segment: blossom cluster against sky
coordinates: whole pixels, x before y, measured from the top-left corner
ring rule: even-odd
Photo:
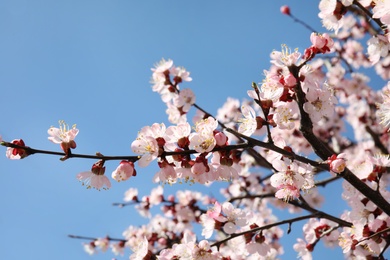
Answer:
[[[7,141],[21,137],[27,145],[35,148],[59,151],[59,147],[48,140],[47,129],[51,126],[57,127],[60,119],[71,125],[76,124],[80,131],[77,137],[77,153],[113,155],[133,155],[129,146],[143,126],[167,121],[164,106],[158,94],[152,92],[150,83],[151,67],[162,58],[171,59],[191,72],[192,82],[184,84],[194,91],[198,103],[214,114],[228,97],[245,98],[252,81],[259,82],[263,79],[263,70],[269,67],[269,53],[283,44],[302,49],[310,45],[309,31],[280,13],[279,7],[285,4],[291,5],[292,14],[306,21],[319,31],[323,31],[317,16],[317,1],[306,1],[303,9],[301,1],[247,1],[243,2],[209,1],[77,1],[37,1],[17,0],[0,2],[0,47],[1,93],[3,110],[0,134]],[[62,162],[55,156],[34,155],[19,161],[12,161],[0,156],[2,184],[0,191],[0,229],[2,233],[0,240],[0,259],[84,259],[88,257],[81,246],[82,241],[68,238],[68,234],[101,237],[107,235],[121,238],[122,231],[129,225],[140,225],[146,222],[130,207],[120,209],[112,206],[112,202],[122,202],[124,191],[134,186],[146,195],[155,184],[151,183],[156,168],[137,169],[137,176],[128,182],[114,183],[109,191],[88,190],[77,181],[76,175],[91,168],[93,161],[74,159]],[[183,186],[164,187],[168,195],[178,189],[198,189],[200,186]],[[201,191],[218,196],[220,186],[213,185]],[[111,252],[94,256],[89,259],[107,259],[113,256]],[[295,258],[296,253],[286,246],[285,259]],[[107,171],[111,172],[117,167],[116,163],[106,163]],[[302,231],[298,227],[292,234],[301,235]],[[128,254],[117,259],[128,259]],[[337,206],[337,201],[330,202]]]

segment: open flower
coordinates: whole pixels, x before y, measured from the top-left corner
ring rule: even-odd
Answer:
[[[49,136],[48,139],[54,143],[59,144],[60,144],[62,150],[67,154],[69,153],[70,149],[72,149],[76,148],[76,143],[74,140],[77,135],[79,131],[74,124],[70,130],[69,126],[62,120],[59,121],[60,128],[50,127],[48,131]]]
[[[303,109],[308,113],[311,119],[314,123],[318,123],[322,118],[331,118],[334,113],[334,106],[337,101],[335,97],[331,93],[329,90],[325,90],[318,88],[309,89],[306,95],[307,102],[303,105]]]
[[[131,248],[134,253],[130,256],[130,259],[136,260],[141,259],[149,259],[147,258],[148,252],[148,248],[149,242],[145,236],[143,238],[139,238],[137,242]]]
[[[298,52],[297,49],[293,51],[290,50],[287,45],[282,45],[282,51],[273,51],[271,54],[271,63],[278,67],[283,68],[286,66],[288,67],[295,64],[296,65],[299,60],[302,54]]]
[[[164,137],[166,128],[164,124],[158,124],[156,123],[151,126],[146,126],[142,128],[137,137],[135,141],[132,142],[131,147],[134,153],[142,154],[142,158],[137,162],[140,167],[145,167],[149,165],[149,163],[158,157],[160,149],[164,146],[165,142]]]
[[[182,108],[180,109],[184,112],[188,112],[189,111],[191,106],[194,104],[196,99],[194,94],[192,90],[187,88],[180,91],[179,95],[177,96],[173,99],[173,104],[178,108]]]
[[[378,103],[376,104],[378,108],[377,112],[377,117],[381,120],[380,123],[381,124],[385,127],[388,128],[390,125],[390,80],[387,85],[382,91],[382,95],[383,101],[380,103]]]
[[[239,119],[240,124],[241,123],[238,129],[238,132],[244,135],[250,136],[256,131],[257,127],[256,113],[252,107],[245,105],[244,104],[241,108],[243,118]]]
[[[86,185],[88,189],[93,188],[100,190],[101,188],[105,189],[109,189],[111,186],[111,184],[108,178],[104,175],[105,171],[104,162],[101,160],[92,165],[91,171],[89,171],[83,172],[78,174],[76,177],[79,181],[81,181],[83,185]]]
[[[196,127],[195,128],[196,132],[189,135],[189,139],[190,143],[189,148],[195,150],[200,153],[210,152],[215,146],[216,145],[216,141],[214,137],[214,131],[217,127],[218,125],[218,121],[211,117],[202,120],[196,123]]]

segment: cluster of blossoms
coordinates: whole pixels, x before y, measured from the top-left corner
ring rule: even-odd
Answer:
[[[174,65],[172,60],[162,60],[152,70],[152,89],[160,94],[167,107],[168,120],[174,125],[167,126],[163,123],[142,127],[130,148],[137,156],[122,160],[110,176],[117,181],[125,181],[136,174],[134,162],[140,167],[146,167],[155,161],[159,168],[153,179],[156,183],[171,184],[184,182],[208,185],[222,180],[228,185],[220,191],[226,201],[222,203],[198,192],[182,191],[166,197],[161,186],[139,199],[137,189],[131,188],[126,192],[124,205],[133,204],[141,216],[151,218],[150,223],[141,227],[130,226],[123,234],[124,239],[98,238],[83,246],[91,254],[111,248],[114,253],[123,255],[126,246],[133,251],[131,259],[275,259],[284,252],[278,240],[284,235],[279,225],[309,219],[303,226],[303,235],[293,247],[301,259],[310,260],[316,245],[320,240],[328,247],[340,246],[347,259],[381,259],[389,246],[390,224],[389,160],[390,140],[389,136],[390,114],[390,38],[388,30],[390,23],[390,4],[388,0],[361,1],[341,0],[320,0],[319,15],[324,26],[335,34],[310,33],[311,45],[302,52],[282,46],[282,50],[271,52],[271,67],[264,71],[264,79],[247,92],[249,100],[228,99],[214,118],[203,110],[195,116],[193,128],[187,121],[187,114],[196,101],[191,89],[180,89],[179,84],[192,80],[188,71]],[[342,197],[351,208],[339,216],[330,215],[319,210],[324,198],[315,187],[327,184],[344,177]],[[98,153],[91,170],[79,173],[76,178],[89,188],[107,189],[112,185],[105,173],[105,163],[109,158]],[[72,150],[76,148],[75,138],[79,130],[60,121],[60,128],[51,127],[48,131],[50,141],[59,145],[64,154],[62,161],[74,157]],[[1,140],[7,147],[6,156],[11,159],[22,159],[36,152],[18,138],[8,143]],[[386,82],[381,90],[376,91],[368,86],[369,77],[359,72],[364,68],[371,68]],[[292,214],[306,210],[312,214],[278,222],[272,211],[272,207],[286,209]],[[342,136],[347,124],[352,126],[354,136]],[[161,205],[161,215],[152,217],[151,208]],[[280,10],[283,14],[292,16],[290,9],[285,6]],[[324,171],[329,172],[330,180],[319,177]],[[366,52],[360,41],[368,38]],[[200,224],[200,231],[196,231],[193,224]],[[257,172],[257,167],[262,168],[267,174]],[[361,15],[363,11],[371,16]]]
[[[179,84],[185,81],[192,81],[190,74],[186,69],[182,67],[178,67],[174,66],[172,60],[167,61],[163,59],[152,70],[153,72],[151,81],[153,85],[153,91],[158,92],[161,96],[162,101],[167,104],[167,112],[169,121],[174,124],[185,122],[187,121],[186,115],[190,108],[195,102],[195,96],[191,89],[186,89],[180,90]]]
[[[131,188],[126,193],[124,199],[127,203],[136,203],[138,212],[145,217],[150,217],[150,212],[154,206],[161,206],[162,215],[155,216],[149,224],[140,227],[130,226],[123,233],[124,239],[115,239],[108,237],[98,238],[84,245],[85,251],[90,254],[95,254],[99,251],[105,252],[109,247],[115,255],[123,255],[125,247],[130,249],[134,252],[129,259],[149,259],[158,252],[158,259],[232,259],[245,256],[245,259],[257,259],[263,256],[274,258],[284,252],[278,242],[283,233],[279,227],[275,226],[263,230],[259,227],[275,222],[276,218],[269,209],[264,207],[251,211],[245,211],[228,202],[221,205],[212,198],[193,191],[178,191],[175,195],[163,196],[163,189],[160,187],[152,190],[150,194],[139,199],[137,189]],[[221,244],[218,251],[215,243],[210,240],[213,236],[213,232],[217,232],[216,238],[221,239],[240,232],[245,233],[245,237],[239,236],[229,242],[225,245]],[[199,221],[203,227],[202,235],[206,239],[198,240],[191,223]],[[211,204],[215,206],[205,211],[203,207]],[[261,218],[257,215],[261,210]]]
[[[131,145],[133,152],[142,155],[137,165],[144,167],[157,158],[160,171],[155,174],[154,181],[164,183],[175,183],[179,180],[189,181],[203,184],[210,183],[216,180],[228,180],[238,177],[237,171],[234,166],[234,157],[235,153],[229,150],[213,151],[213,149],[223,148],[227,146],[228,142],[228,138],[224,133],[216,130],[218,123],[213,117],[211,117],[198,121],[195,126],[195,132],[191,132],[191,126],[187,123],[180,123],[175,126],[166,127],[163,123],[145,127],[141,129],[136,140]],[[174,155],[169,155],[169,152],[174,152]],[[208,156],[212,156],[209,163]],[[196,157],[190,157],[192,153]]]

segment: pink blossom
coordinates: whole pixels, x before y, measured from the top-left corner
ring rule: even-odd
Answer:
[[[374,166],[367,156],[364,156],[360,158],[355,160],[352,164],[353,165],[349,166],[350,170],[360,179],[364,179],[368,178],[371,173],[373,172],[374,168]]]
[[[320,13],[318,15],[322,20],[323,26],[327,28],[329,30],[334,30],[336,34],[338,33],[339,29],[343,26],[344,20],[343,13],[339,12],[342,10],[342,4],[337,2],[337,0],[321,0],[319,4]]]
[[[218,122],[213,118],[212,117],[208,117],[207,119],[202,120],[197,123],[195,129],[196,133],[191,133],[189,137],[190,145],[189,144],[190,149],[193,149],[200,153],[210,152],[215,146],[216,145],[216,141],[214,137],[213,132],[217,127],[218,126]]]
[[[84,243],[83,245],[84,251],[90,255],[96,254],[98,251],[97,252],[96,247],[94,241],[89,242],[91,243]]]
[[[246,247],[247,251],[251,254],[258,254],[258,256],[263,257],[267,256],[267,255],[271,249],[271,246],[267,243],[261,240],[264,240],[264,236],[263,236],[258,235],[254,237],[261,237],[258,239],[256,239],[247,244]],[[257,241],[258,240],[260,241]]]
[[[302,176],[300,166],[295,163],[287,159],[282,159],[284,160],[277,160],[273,161],[272,165],[277,171],[277,173],[273,174],[271,177],[271,185],[276,188],[281,185],[286,184],[293,185],[299,188],[303,186],[305,182],[305,178]]]
[[[366,56],[363,51],[364,51],[364,48],[361,43],[355,40],[350,39],[349,38],[343,46],[344,50],[342,53],[342,56],[349,64],[355,68],[359,68],[362,66],[366,67],[370,66],[370,64]]]
[[[317,239],[321,238],[322,242],[323,242],[328,246],[332,246],[338,243],[339,232],[337,229],[333,229],[336,225],[337,224],[329,220],[323,218],[319,219],[311,218],[303,227],[303,231],[305,235],[305,240],[310,244],[314,243]]]
[[[134,153],[142,154],[141,160],[138,160],[138,164],[140,167],[144,167],[148,166],[151,161],[157,158],[159,151],[160,146],[162,147],[165,143],[164,137],[166,128],[164,124],[158,124],[156,123],[151,126],[146,126],[142,128],[138,135],[136,140],[132,142],[131,147]]]
[[[196,235],[191,232],[192,231],[186,230],[184,233],[183,238],[180,244],[176,244],[172,246],[173,251],[170,257],[171,258],[162,258],[165,259],[172,259],[176,258],[181,259],[193,259],[192,257],[196,248]],[[167,257],[166,253],[164,253],[164,257]]]
[[[188,112],[190,108],[195,102],[196,99],[194,94],[192,90],[187,88],[180,91],[179,95],[173,99],[173,103],[176,107],[181,108],[182,111],[184,112]]]
[[[295,199],[300,197],[300,190],[307,190],[311,189],[314,185],[313,177],[311,173],[311,169],[307,166],[295,162],[291,162],[285,158],[282,160],[277,160],[273,161],[272,165],[278,172],[273,174],[270,179],[271,185],[277,189],[277,192],[275,193],[275,197],[286,200]]]
[[[194,248],[192,255],[193,258],[190,259],[199,260],[214,260],[223,259],[222,255],[217,251],[215,252],[212,251],[210,245],[209,241],[205,240],[201,240],[198,245]]]
[[[278,67],[284,68],[293,65],[297,65],[298,62],[301,56],[301,54],[296,50],[293,51],[293,52],[289,49],[287,45],[282,45],[282,50],[281,52],[277,51],[273,51],[271,54],[271,63]]]
[[[353,238],[350,236],[352,235],[350,232],[344,231],[340,233],[339,242],[339,246],[343,249],[343,253],[346,254],[350,252],[353,246]],[[344,230],[347,230],[347,228],[344,228]],[[348,229],[349,231],[349,228]]]
[[[216,179],[215,177],[210,170],[210,169],[207,163],[207,158],[206,160],[203,156],[199,156],[195,159],[195,163],[194,163],[191,168],[192,176],[193,180],[199,183],[204,184],[214,181]]]
[[[131,177],[136,175],[136,172],[134,168],[134,163],[129,161],[123,160],[122,160],[116,170],[112,172],[112,178],[118,182],[127,180],[128,179]]]
[[[164,74],[169,73],[169,71],[173,65],[173,61],[170,59],[166,61],[167,60],[163,59],[155,65],[155,68],[152,68],[153,74]]]
[[[368,158],[372,164],[385,167],[389,167],[390,165],[390,156],[388,155],[378,154],[373,157],[374,156],[369,156]]]
[[[218,109],[216,119],[217,117],[217,120],[225,124],[229,124],[233,124],[231,123],[237,121],[240,116],[240,102],[239,100],[234,98],[228,97],[226,101],[222,106],[222,107]]]
[[[137,260],[144,259],[144,257],[146,257],[148,253],[148,247],[149,243],[146,237],[145,236],[142,238],[138,239],[138,243],[134,246],[131,248],[133,252],[132,256],[131,254],[130,256],[130,260]]]
[[[173,163],[169,163],[167,160],[163,160],[160,162],[158,162],[159,168],[160,166],[160,171],[156,173],[156,174],[154,177],[154,182],[158,182],[172,184],[176,182],[177,178],[178,177]]]
[[[275,104],[274,103],[275,109],[273,119],[280,129],[287,129],[292,130],[295,126],[295,121],[298,120],[299,109],[298,108],[297,103],[293,102],[279,102]]]
[[[189,78],[190,72],[186,71],[186,69],[182,67],[172,67],[170,71],[172,74],[176,83],[181,83],[183,81],[192,81],[192,79],[190,76]]]
[[[333,46],[333,41],[327,33],[323,34],[312,33],[310,37],[310,39],[313,45],[318,51],[318,52],[325,53],[329,52],[330,50]]]
[[[304,110],[308,113],[313,122],[314,123],[318,123],[321,119],[326,118],[331,118],[334,113],[334,106],[337,101],[335,97],[331,93],[329,90],[325,90],[318,88],[309,88],[306,96],[307,102],[303,106]]]
[[[111,184],[108,178],[104,175],[105,171],[105,167],[103,165],[103,161],[97,161],[92,167],[91,171],[88,171],[80,173],[76,176],[77,179],[82,182],[82,184],[87,186],[88,190],[90,188],[94,188],[98,190],[102,189],[101,188],[105,189],[109,189],[111,186]]]
[[[226,221],[226,218],[222,217],[222,208],[221,204],[216,201],[214,204],[214,206],[208,210],[207,211],[207,215],[210,217],[219,221]]]
[[[66,153],[68,153],[68,150],[76,148],[76,143],[74,140],[77,135],[79,131],[74,124],[70,130],[69,126],[62,120],[59,121],[60,126],[59,128],[51,127],[49,128],[48,133],[51,136],[47,138],[52,142],[58,144],[60,144],[62,150]]]
[[[218,152],[214,152],[212,157],[211,162],[209,165],[211,171],[214,179],[224,180],[226,181],[230,181],[239,177],[237,170],[233,167],[232,168],[232,163],[233,163],[231,159],[225,157],[221,158],[221,156]]]
[[[253,108],[249,106],[243,105],[241,108],[242,115],[245,117],[241,119],[239,119],[240,125],[238,129],[238,132],[242,134],[247,136],[251,136],[256,130],[257,129],[257,125],[256,114]]]
[[[166,78],[169,76],[170,70],[173,65],[173,61],[171,60],[165,61],[167,60],[163,59],[161,61],[156,64],[154,68],[150,69],[153,71],[151,82],[153,84],[152,89],[155,92],[157,92],[161,94],[162,92],[167,90],[168,86],[164,83],[166,83]]]
[[[159,147],[157,142],[156,139],[150,136],[139,135],[136,140],[132,142],[131,147],[134,153],[141,154],[142,154],[142,156],[140,160],[138,160],[138,164],[140,167],[144,167],[148,166],[151,161],[157,158],[157,157],[159,153]]]
[[[275,188],[277,188],[276,194],[275,192],[275,197],[279,199],[283,199],[285,201],[289,201],[293,199],[298,199],[300,196],[300,191],[298,187],[294,185],[290,184],[281,184]]]
[[[321,0],[319,6],[320,11],[321,15],[333,15],[335,8],[336,10],[337,0]]]
[[[381,1],[375,0],[375,4],[372,10],[373,12],[373,18],[380,19],[381,22],[387,25],[390,25],[390,1],[388,0],[379,0]]]
[[[299,238],[297,239],[297,243],[293,245],[294,250],[298,252],[298,255],[299,259],[306,260],[312,260],[312,256],[311,252],[307,249],[307,245],[305,241],[303,239]]]
[[[186,122],[184,123],[180,123],[175,126],[170,126],[166,129],[165,136],[166,143],[165,146],[168,150],[174,151],[177,147],[184,148],[188,148],[189,143],[188,136],[189,136],[191,132],[191,128],[190,123]]]
[[[213,233],[215,224],[215,220],[211,217],[206,214],[202,214],[200,217],[200,222],[202,225],[202,236],[203,236],[207,239],[211,237]]]
[[[280,76],[272,73],[270,72],[264,71],[266,77],[263,83],[262,83],[260,91],[261,91],[261,98],[265,100],[272,100],[273,102],[277,102],[284,92],[284,87],[282,83],[280,81]],[[257,99],[257,95],[252,92],[248,91],[248,95],[249,95],[249,93],[252,98]]]
[[[124,201],[128,202],[131,201],[136,201],[138,200],[137,195],[138,197],[138,190],[135,188],[131,188],[129,189],[125,192]]]
[[[390,50],[390,44],[388,40],[385,36],[379,35],[378,35],[368,40],[367,45],[368,43],[368,47],[367,49],[369,57],[370,60],[373,65],[377,63],[380,59],[387,56]],[[390,0],[389,3],[390,5]]]
[[[168,119],[170,123],[174,124],[178,124],[185,123],[187,120],[186,114],[184,114],[173,104],[169,102],[165,104],[167,105],[166,114],[168,115]]]
[[[124,241],[120,241],[117,243],[111,243],[110,246],[112,251],[115,255],[119,255],[123,256],[124,255],[124,251],[125,243]]]
[[[105,238],[99,238],[94,241],[95,246],[100,248],[100,250],[104,252],[107,251],[107,250],[109,246],[109,240],[106,236]]]
[[[149,203],[152,205],[159,205],[164,199],[163,193],[164,191],[162,186],[158,186],[151,191],[149,199]]]
[[[236,208],[229,202],[224,202],[222,205],[222,210],[225,215],[226,215],[227,220],[228,221],[224,223],[223,229],[227,234],[231,234],[235,233],[238,228],[246,225],[247,223],[246,213],[241,209],[240,208]]]

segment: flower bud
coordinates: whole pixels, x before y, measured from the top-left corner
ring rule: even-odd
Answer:
[[[286,15],[290,15],[290,10],[289,6],[285,5],[280,7],[280,11],[281,13]]]

